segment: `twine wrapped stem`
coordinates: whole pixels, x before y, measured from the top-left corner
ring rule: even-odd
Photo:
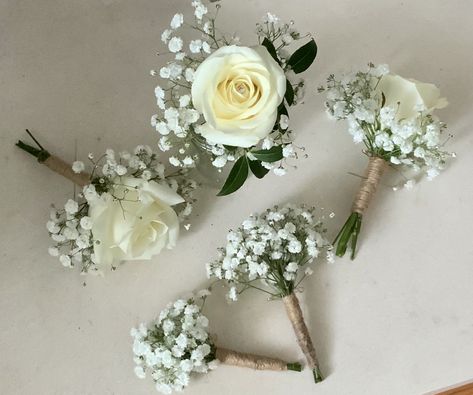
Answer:
[[[249,368],[257,370],[262,370],[283,371],[288,370],[301,371],[301,365],[298,363],[291,363],[278,359],[247,353],[239,352],[220,347],[217,347],[216,352],[216,358],[223,364]]]
[[[314,379],[316,383],[320,382],[323,380],[316,354],[308,329],[305,323],[300,305],[297,297],[293,292],[289,295],[284,297],[283,300],[287,314],[295,332],[298,343],[306,358],[308,365],[313,370]]]
[[[37,158],[38,162],[44,165],[53,171],[71,181],[78,186],[83,187],[91,183],[90,175],[86,173],[80,173],[78,174],[73,171],[71,165],[55,155],[51,155],[36,139],[28,129],[26,131],[36,144],[37,148],[29,145],[20,140],[16,144],[16,146],[28,153]]]
[[[358,237],[361,229],[362,219],[365,212],[374,196],[383,174],[387,166],[387,162],[381,158],[373,156],[369,158],[368,166],[358,191],[353,202],[351,214],[335,239],[333,244],[336,245],[336,255],[341,257],[345,254],[349,243],[351,247],[351,259],[354,259]]]

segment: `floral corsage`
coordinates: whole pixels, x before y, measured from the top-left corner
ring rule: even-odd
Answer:
[[[102,272],[106,269],[115,269],[121,261],[132,260],[146,260],[157,254],[164,248],[170,249],[174,247],[179,235],[180,223],[190,216],[194,200],[192,196],[196,186],[195,182],[187,178],[183,168],[168,174],[164,165],[158,161],[157,155],[147,146],[137,146],[133,153],[125,152],[116,153],[110,149],[96,160],[91,153],[88,157],[91,169],[87,174],[85,164],[77,160],[71,165],[44,149],[32,135],[28,132],[36,143],[37,148],[20,141],[16,145],[37,158],[40,163],[71,181],[82,189],[76,198],[69,199],[62,209],[52,208],[47,228],[54,243],[49,249],[50,255],[58,257],[63,266],[70,267],[80,265],[82,273],[95,272]]]
[[[169,394],[175,391],[181,391],[188,386],[192,375],[196,373],[205,373],[216,368],[219,362],[225,364],[261,370],[287,371],[285,370],[301,371],[301,365],[297,363],[289,363],[278,359],[230,350],[216,345],[209,334],[209,320],[203,315],[202,310],[205,299],[210,291],[204,290],[198,293],[171,303],[160,313],[157,319],[148,325],[142,324],[130,331],[134,340],[133,345],[134,360],[136,365],[135,374],[140,378],[145,378],[148,373],[155,382],[156,389],[163,394]]]
[[[414,174],[405,176],[405,187],[410,188],[415,184],[415,176],[426,172],[428,180],[434,178],[445,165],[447,159],[456,156],[443,150],[442,133],[447,126],[433,115],[434,110],[446,107],[448,103],[446,99],[440,96],[440,91],[435,85],[421,82],[390,73],[387,65],[369,65],[367,70],[345,75],[339,79],[332,75],[327,79],[327,85],[319,88],[319,92],[326,92],[327,99],[326,106],[330,115],[338,120],[347,120],[348,129],[355,143],[364,143],[364,152],[368,157],[368,166],[352,206],[352,212],[335,240],[337,256],[343,256],[350,244],[351,250],[351,258],[354,259],[358,237],[361,229],[362,218],[372,199],[385,169],[389,166],[396,167]]]
[[[229,287],[228,298],[233,301],[237,300],[239,295],[246,290],[253,289],[266,293],[273,299],[282,299],[296,335],[298,343],[307,359],[308,366],[312,369],[315,382],[321,382],[323,378],[314,347],[307,327],[305,323],[296,293],[301,282],[313,272],[311,266],[319,256],[324,255],[329,262],[333,261],[331,246],[324,235],[325,231],[322,221],[316,217],[316,208],[288,204],[281,207],[276,206],[259,215],[253,215],[246,219],[237,230],[231,230],[227,236],[227,245],[219,250],[220,257],[207,265],[207,273],[209,277],[225,281]]]
[[[309,36],[301,36],[292,23],[285,23],[269,12],[257,26],[256,31],[258,42],[251,46],[242,46],[237,37],[224,35],[216,28],[216,20],[220,4],[213,5],[205,4],[199,0],[193,0],[194,16],[189,22],[180,12],[173,17],[169,28],[164,31],[161,37],[174,59],[152,74],[160,77],[163,81],[155,90],[159,112],[152,117],[152,125],[160,135],[159,146],[162,151],[171,151],[170,164],[182,168],[195,167],[198,161],[209,161],[217,171],[233,163],[232,169],[218,195],[229,195],[242,186],[250,173],[261,179],[272,169],[276,175],[285,175],[289,160],[297,158],[297,150],[293,143],[293,135],[289,127],[288,108],[302,102],[305,81],[295,76],[308,69],[316,57],[317,49],[315,41]],[[184,27],[189,28],[199,36],[185,43],[181,36]],[[305,39],[309,41],[294,51],[294,42]]]

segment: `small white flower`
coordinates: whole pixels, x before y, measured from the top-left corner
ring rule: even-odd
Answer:
[[[137,377],[141,379],[144,379],[146,376],[145,372],[142,366],[137,366],[134,368],[134,372]]]
[[[61,263],[64,267],[71,267],[71,259],[68,255],[64,255],[64,254],[60,256],[59,259]]]
[[[163,32],[161,36],[161,40],[166,44],[168,43],[171,37],[172,33],[172,31],[168,29],[164,31]]]
[[[197,54],[195,53],[200,53],[200,52],[202,49],[202,40],[198,39],[196,40],[192,40],[189,45],[189,49],[191,52],[192,53]]]
[[[183,46],[183,40],[179,37],[175,37],[171,38],[168,44],[168,47],[171,53],[176,53],[182,50]]]
[[[212,162],[212,164],[214,167],[221,168],[225,166],[227,162],[227,157],[226,155],[222,155],[215,158]]]
[[[174,15],[171,21],[170,26],[173,30],[180,28],[178,27],[182,26],[184,20],[183,15],[184,14],[179,13]]]
[[[237,292],[236,287],[231,287],[230,291],[228,293],[228,298],[232,301],[237,301],[238,297],[238,296]]]
[[[169,159],[169,161],[172,165],[177,167],[181,166],[181,163],[179,159],[173,156],[172,155]]]
[[[279,124],[282,130],[284,130],[288,129],[289,125],[289,118],[288,116],[283,114],[284,115],[281,115]]]
[[[80,219],[80,225],[84,230],[88,230],[92,229],[93,224],[91,218],[87,216],[85,216]]]
[[[191,99],[190,95],[184,95],[179,98],[179,105],[182,109],[182,107],[187,107],[190,103]]]
[[[48,250],[49,255],[50,255],[54,257],[60,256],[59,255],[59,249],[56,247],[49,247]]]
[[[72,171],[73,169],[74,173],[78,173],[76,174],[83,172],[85,169],[85,164],[81,161],[74,161],[72,165]]]
[[[78,212],[79,207],[77,202],[75,200],[69,199],[66,203],[64,207],[66,212],[70,214],[74,214]]]
[[[278,167],[273,169],[274,174],[278,176],[284,176],[287,172],[287,170],[281,167]]]

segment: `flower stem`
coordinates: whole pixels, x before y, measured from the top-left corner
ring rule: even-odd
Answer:
[[[318,366],[317,366],[312,370],[315,383],[318,383],[323,381],[324,379],[320,370]]]
[[[349,217],[338,234],[333,243],[336,247],[336,255],[340,257],[344,256],[348,247],[349,242],[350,243],[351,251],[351,259],[353,260],[355,257],[357,242],[359,233],[360,233],[362,221],[362,215],[354,211]]]
[[[16,144],[16,146],[28,153],[37,158],[38,162],[44,165],[65,178],[71,181],[75,184],[82,187],[91,183],[91,177],[89,174],[83,173],[78,174],[73,171],[70,164],[55,156],[50,154],[37,140],[27,128],[26,131],[31,138],[36,143],[37,147],[32,146],[20,140]]]
[[[282,371],[289,370],[301,372],[301,365],[296,362],[288,362],[275,358],[236,351],[220,347],[216,347],[215,356],[217,360],[224,364],[249,368],[257,370],[267,370]]]
[[[39,162],[43,162],[49,158],[50,156],[49,152],[43,147],[28,129],[26,129],[26,131],[31,138],[36,144],[38,148],[32,146],[20,140],[15,144],[18,147],[28,153],[37,158]]]
[[[305,323],[300,305],[296,295],[292,293],[282,298],[284,303],[288,317],[292,325],[299,345],[306,358],[308,365],[313,371],[314,381],[317,383],[323,380],[315,350],[307,327]]]
[[[287,363],[287,370],[295,371],[300,372],[302,371],[302,366],[301,364],[297,362],[292,362],[294,363]]]

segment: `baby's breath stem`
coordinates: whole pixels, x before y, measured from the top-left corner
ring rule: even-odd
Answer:
[[[286,370],[301,371],[301,365],[296,362],[287,362],[279,359],[231,350],[225,348],[217,347],[216,352],[216,358],[222,363],[235,366],[251,368],[257,370],[267,370],[284,371]]]
[[[306,358],[309,366],[313,370],[314,380],[317,383],[323,380],[316,354],[308,329],[305,323],[297,296],[293,292],[283,298],[287,313],[292,325],[297,338],[298,343]]]
[[[38,162],[45,166],[81,187],[90,184],[90,175],[83,173],[77,174],[72,170],[72,166],[58,157],[52,155],[45,149],[41,145],[31,133],[28,129],[27,132],[37,145],[38,148],[32,146],[20,140],[16,144],[16,146],[37,158]]]
[[[355,257],[357,242],[361,227],[363,215],[375,194],[377,187],[386,168],[387,164],[385,160],[378,157],[374,156],[369,158],[369,162],[358,192],[354,200],[352,208],[352,212],[343,226],[341,230],[335,239],[333,244],[336,245],[336,255],[341,257],[345,255],[349,242],[351,249],[351,259],[353,260]]]

